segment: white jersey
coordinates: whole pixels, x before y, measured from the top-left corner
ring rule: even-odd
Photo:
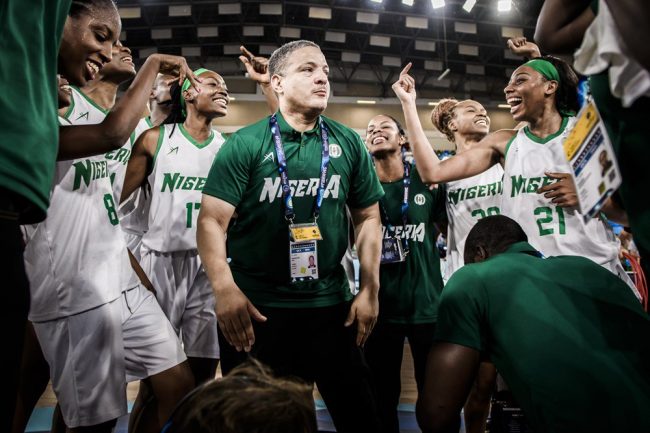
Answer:
[[[196,249],[196,223],[201,201],[203,188],[214,158],[224,141],[220,133],[213,130],[209,138],[204,143],[199,143],[191,137],[182,124],[170,125],[161,126],[152,172],[149,177],[152,193],[149,213],[148,230],[143,237],[142,244],[146,248],[160,252],[169,252]]]
[[[481,217],[500,214],[500,205],[503,188],[502,180],[504,171],[500,164],[496,164],[484,172],[469,178],[448,182],[446,186],[446,208],[448,220],[447,247],[447,267],[445,279],[450,278],[453,273],[464,265],[464,247],[466,238],[469,232]]]
[[[107,161],[95,158],[83,158],[74,160],[57,162],[47,217],[43,222],[30,227],[25,253],[25,266],[30,283],[31,301],[29,319],[36,322],[61,318],[89,310],[117,299],[122,292],[138,285],[138,280],[131,268],[122,231],[119,226],[116,203],[113,198]],[[70,117],[70,123],[75,124],[74,118]]]
[[[642,97],[650,97],[650,72],[637,62],[630,54],[622,38],[617,25],[606,2],[599,0],[598,5],[598,13],[595,18],[585,32],[581,46],[574,56],[574,63],[575,69],[584,75],[594,75],[606,70],[608,74],[610,90],[613,96],[620,99],[623,107],[629,107],[638,99]]]
[[[530,244],[547,256],[566,255],[574,255],[588,258],[617,274],[620,267],[618,256],[619,244],[609,233],[603,222],[594,218],[585,223],[582,214],[577,210],[564,208],[551,203],[551,200],[536,192],[537,188],[555,182],[546,176],[545,171],[571,173],[571,168],[565,157],[562,144],[567,134],[575,122],[575,118],[564,118],[560,130],[543,140],[533,135],[526,127],[520,130],[509,144],[506,150],[501,213],[512,218],[520,224],[528,236]]]
[[[143,118],[138,125],[127,141],[121,148],[114,150],[108,152],[102,156],[96,156],[95,159],[100,160],[105,159],[108,165],[109,175],[113,190],[114,202],[119,203],[128,161],[130,159],[132,148],[136,138],[135,134],[144,132],[147,128]],[[71,105],[65,116],[73,125],[94,124],[102,123],[109,111],[102,108],[80,90],[75,87],[71,87],[72,91],[71,100]]]

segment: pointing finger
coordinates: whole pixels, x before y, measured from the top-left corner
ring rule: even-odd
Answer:
[[[412,62],[409,62],[400,73],[400,76],[407,75],[410,70],[412,66]]]
[[[240,50],[248,59],[252,59],[254,56],[252,53],[243,46],[240,46]]]

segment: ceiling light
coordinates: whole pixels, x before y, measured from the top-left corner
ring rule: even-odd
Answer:
[[[228,99],[229,97],[229,101],[235,101],[236,99],[235,97],[229,96]]]
[[[409,6],[413,6],[414,2],[414,0],[402,0],[402,4]]]
[[[445,6],[445,0],[431,0],[432,7],[435,9],[441,8]]]
[[[511,10],[512,4],[511,0],[499,0],[497,4],[497,8],[499,12],[507,12]]]
[[[371,2],[376,3],[381,3],[379,4],[383,3],[383,0],[371,0]]]
[[[374,100],[357,100],[356,103],[359,104],[367,104],[369,105],[376,104],[376,101]]]
[[[435,106],[439,105],[439,102],[435,102],[432,101],[428,102],[428,105],[431,106]]]
[[[466,0],[463,6],[462,7],[467,13],[471,12],[476,3],[476,0]]]
[[[508,104],[498,104],[498,108],[509,109],[512,107]]]

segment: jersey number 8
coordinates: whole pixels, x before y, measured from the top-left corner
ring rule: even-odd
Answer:
[[[112,194],[107,193],[103,197],[104,206],[107,210],[110,223],[115,226],[119,223],[119,219],[115,207],[115,205]]]

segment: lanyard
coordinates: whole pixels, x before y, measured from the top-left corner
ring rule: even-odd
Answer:
[[[276,114],[270,117],[269,121],[278,163],[278,170],[280,175],[282,192],[285,205],[285,219],[292,223],[295,216],[291,191],[287,170],[287,162],[282,143],[281,136]],[[329,141],[328,128],[319,116],[319,124],[321,132],[322,147],[319,184],[316,197],[313,214],[314,222],[318,219],[323,200],[326,187],[327,175],[330,157],[329,156]]]
[[[408,216],[409,204],[409,199],[410,181],[411,183],[410,174],[411,168],[409,163],[405,160],[405,150],[402,148],[402,158],[404,169],[403,185],[404,189],[403,198],[401,206],[401,211],[403,230],[406,230]],[[395,233],[395,229],[390,223],[386,209],[384,205],[384,197],[380,202],[380,207],[384,224],[393,236]]]

